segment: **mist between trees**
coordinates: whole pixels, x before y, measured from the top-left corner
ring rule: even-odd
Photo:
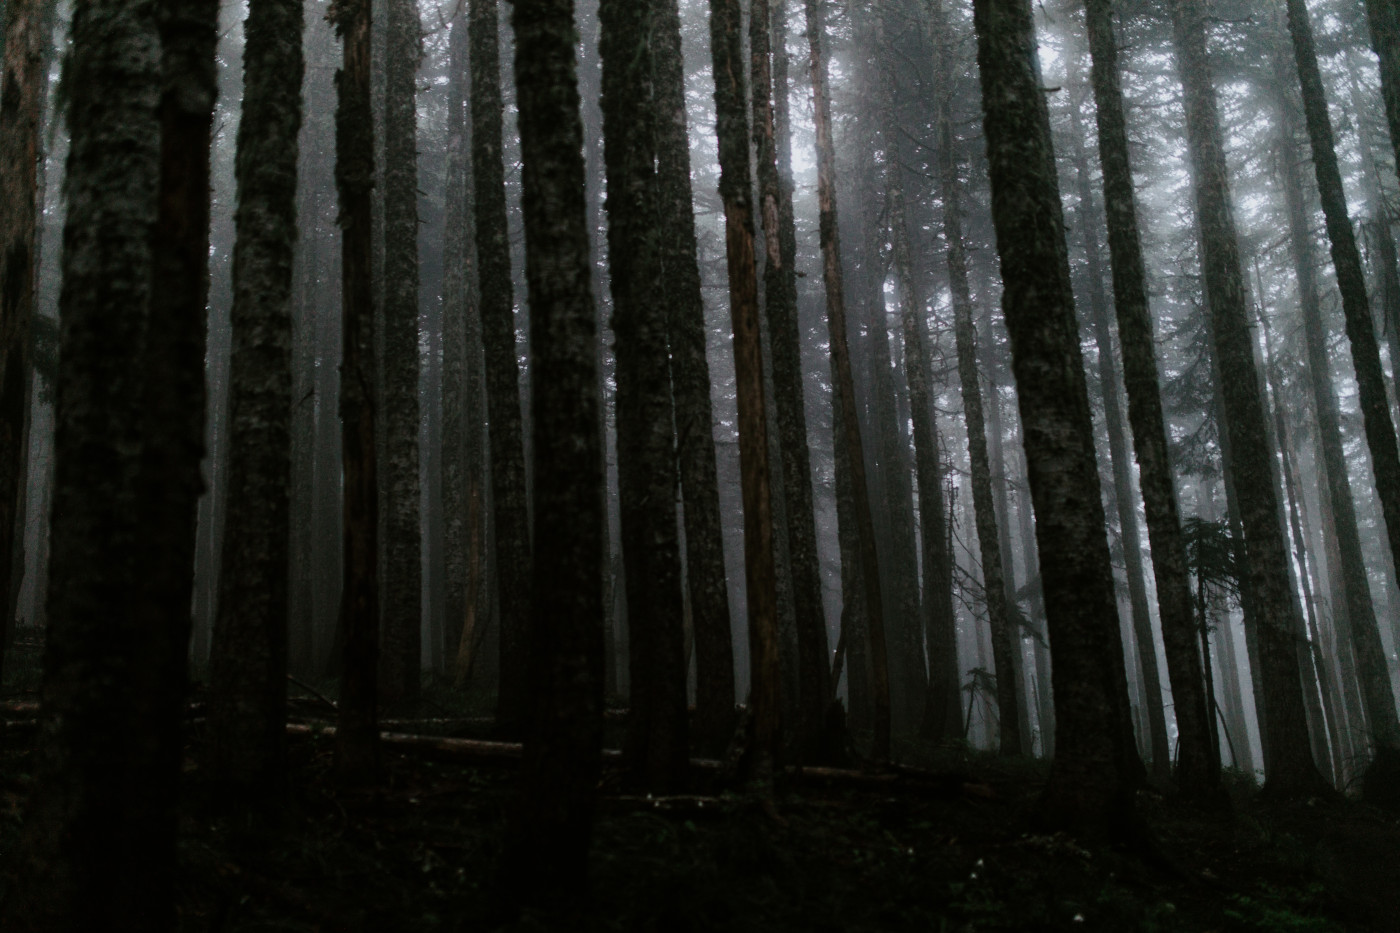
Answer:
[[[1050,760],[1042,806],[1051,822],[1093,835],[1133,833],[1136,790],[1149,785],[1209,806],[1233,770],[1285,801],[1341,792],[1392,806],[1400,797],[1400,447],[1400,263],[1395,242],[1400,115],[1400,14],[1389,0],[1074,1],[825,0],[248,0],[5,0],[0,156],[0,664],[44,641],[42,748],[17,877],[44,880],[6,906],[20,928],[79,928],[96,917],[72,893],[100,886],[104,911],[168,926],[181,720],[191,682],[209,709],[201,759],[233,798],[258,810],[286,793],[287,682],[337,699],[336,774],[371,786],[382,773],[378,722],[460,709],[488,721],[491,738],[523,744],[520,795],[501,860],[506,884],[568,891],[582,884],[607,710],[626,710],[621,749],[626,786],[662,796],[686,791],[695,759],[728,759],[736,781],[767,800],[789,766],[885,769],[934,746]]]

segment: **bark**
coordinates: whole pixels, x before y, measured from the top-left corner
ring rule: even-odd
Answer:
[[[799,706],[796,724],[798,747],[804,761],[829,759],[837,751],[828,747],[826,719],[831,702],[827,633],[822,596],[805,406],[801,332],[798,313],[795,227],[792,202],[790,139],[779,140],[779,124],[789,129],[785,0],[757,0],[752,5],[750,26],[753,85],[753,122],[761,215],[766,255],[764,270],[764,309],[771,345],[774,408],[780,450],[793,604],[797,622]]]
[[[1045,804],[1053,819],[1101,831],[1125,833],[1133,810],[1132,796],[1142,768],[1132,739],[1121,639],[1095,454],[1092,422],[1080,350],[1047,109],[1035,62],[1035,40],[1030,4],[1024,0],[976,0],[974,11],[995,225],[1004,283],[1003,301],[1018,392],[1054,667],[1058,748],[1045,794]]]
[[[467,117],[469,26],[464,7],[451,22],[449,41],[446,190],[443,244],[443,399],[442,470],[444,527],[444,566],[446,575],[444,652],[447,668],[454,670],[469,610],[476,610],[475,591],[468,577],[475,574],[478,590],[480,563],[470,564],[473,539],[480,534],[480,510],[474,507],[473,492],[479,497],[481,478],[481,391],[480,337],[470,340],[477,313],[474,275],[475,251],[472,239],[470,157]]]
[[[471,55],[472,172],[474,181],[477,255],[486,383],[500,624],[500,686],[497,709],[498,729],[504,737],[518,736],[531,704],[526,690],[529,648],[526,636],[531,605],[531,550],[520,386],[503,162],[503,107],[500,82],[498,0],[469,0]]]
[[[851,365],[842,274],[837,206],[835,148],[832,123],[828,65],[823,46],[825,36],[821,0],[804,0],[814,95],[817,144],[819,223],[834,392],[840,394],[840,404],[834,406],[834,445],[843,447],[851,481],[857,547],[859,554],[865,626],[871,663],[874,716],[874,745],[871,753],[877,762],[888,760],[890,753],[890,689],[884,613],[874,529]]]
[[[416,0],[388,0],[385,31],[384,163],[381,170],[384,206],[382,459],[383,581],[381,652],[382,699],[387,705],[411,707],[417,702],[420,680],[422,585],[419,448],[419,298],[416,78],[422,51]]]
[[[1371,46],[1378,57],[1382,95],[1392,143],[1396,155],[1395,168],[1400,173],[1400,0],[1364,0],[1370,32]]]
[[[687,760],[686,665],[676,507],[677,464],[674,450],[670,371],[664,364],[667,354],[665,306],[651,299],[660,270],[655,156],[652,43],[656,4],[648,0],[602,0],[599,7],[609,258],[616,354],[618,456],[623,555],[628,599],[631,706],[626,745],[632,778],[653,793],[674,793],[684,781]]]
[[[1143,496],[1164,647],[1179,736],[1177,780],[1187,796],[1205,795],[1218,784],[1219,751],[1210,740],[1211,711],[1202,686],[1202,664],[1196,645],[1185,553],[1161,400],[1153,330],[1136,211],[1115,37],[1112,29],[1110,0],[1087,0],[1087,20],[1110,256],[1128,410]]]
[[[1099,242],[1100,220],[1094,202],[1077,103],[1071,109],[1071,144],[1074,157],[1081,233],[1086,259],[1090,313],[1098,354],[1098,376],[1104,401],[1104,413],[1109,444],[1115,503],[1124,558],[1133,631],[1149,729],[1149,746],[1154,774],[1161,778],[1170,777],[1171,767],[1163,697],[1148,600],[1130,462],[1130,449],[1119,386],[1119,375],[1109,323],[1109,309],[1103,287],[1104,277]]]
[[[19,512],[27,470],[27,414],[32,367],[30,360],[30,323],[35,310],[37,259],[38,185],[41,123],[54,0],[12,0],[0,20],[4,43],[0,69],[0,672],[9,643],[15,599],[23,563],[22,540],[23,514]]]
[[[1287,0],[1288,20],[1302,91],[1303,108],[1351,350],[1378,497],[1387,528],[1393,566],[1400,572],[1400,453],[1393,424],[1366,289],[1365,274],[1349,215],[1307,9],[1302,0]],[[1361,675],[1362,692],[1379,766],[1400,770],[1400,724],[1376,617],[1358,603],[1354,613],[1348,598],[1351,633]],[[1342,572],[1357,575],[1356,589],[1366,588],[1364,563],[1357,552],[1354,564],[1343,554]],[[1368,790],[1381,791],[1381,783],[1393,783],[1394,775],[1375,783],[1368,777]],[[1328,469],[1330,481],[1345,480],[1346,472]]]
[[[231,368],[229,495],[238,505],[226,518],[219,601],[210,662],[210,705],[205,765],[236,797],[269,801],[279,799],[285,778],[284,740],[288,629],[292,384],[292,267],[297,235],[298,138],[301,122],[303,12],[300,0],[254,0],[245,26],[244,92],[237,153],[238,208],[235,217],[233,341]]]
[[[1196,212],[1203,245],[1202,257],[1215,357],[1220,372],[1231,375],[1221,381],[1223,427],[1233,451],[1235,489],[1237,493],[1265,699],[1266,790],[1283,798],[1311,794],[1326,786],[1310,755],[1298,660],[1291,640],[1301,624],[1291,596],[1286,552],[1279,521],[1278,495],[1270,465],[1273,458],[1250,332],[1245,290],[1230,202],[1227,168],[1204,27],[1204,12],[1198,0],[1174,0],[1170,5],[1177,62],[1183,90]]]
[[[675,401],[676,452],[684,506],[685,553],[689,602],[695,641],[696,679],[695,748],[702,754],[719,754],[728,743],[735,724],[734,660],[727,580],[725,572],[706,331],[696,237],[679,9],[675,0],[658,0],[653,59],[655,138],[657,161],[657,226],[659,237],[660,282],[666,299],[672,389]]]
[[[572,0],[514,0],[515,73],[523,166],[523,206],[533,369],[543,375],[532,383],[536,559],[530,571],[529,681],[524,684],[531,711],[522,765],[520,798],[511,816],[504,865],[509,894],[520,900],[540,901],[575,894],[586,884],[586,862],[598,775],[602,728],[604,507],[597,354],[597,318],[591,289],[581,121],[575,62],[575,34]],[[504,224],[489,235],[504,239]],[[509,554],[498,552],[502,566]],[[478,173],[478,186],[489,183]]]
[[[377,716],[378,694],[377,672],[379,635],[378,504],[375,393],[376,381],[372,195],[375,151],[371,101],[371,29],[369,0],[341,0],[334,23],[343,44],[343,65],[337,75],[336,170],[342,237],[342,351],[340,409],[342,425],[344,578],[341,600],[341,689],[334,765],[339,779],[349,785],[374,782],[379,766]]]
[[[185,530],[172,525],[198,467],[164,455],[184,452],[185,431],[198,417],[153,425],[148,407],[156,393],[186,390],[178,377],[199,367],[175,356],[202,317],[180,302],[200,287],[199,271],[180,262],[196,250],[208,227],[183,230],[194,241],[183,254],[155,233],[161,223],[207,219],[208,185],[194,187],[201,163],[197,137],[173,132],[179,115],[189,130],[203,110],[206,149],[212,94],[212,11],[190,6],[188,23],[159,2],[96,2],[76,9],[69,60],[71,149],[68,164],[60,368],[57,385],[52,570],[43,701],[44,737],[35,766],[36,778],[2,920],[7,930],[174,929],[176,813],[185,654],[189,623],[189,567],[170,563],[182,544],[193,544],[193,497]],[[183,416],[203,401],[198,392],[177,404]],[[186,603],[165,614],[183,583]],[[172,291],[156,307],[155,292],[168,283]],[[163,481],[171,486],[164,501],[152,492]],[[172,270],[181,278],[166,283],[158,275]],[[155,318],[169,333],[149,334]],[[189,169],[182,189],[176,167]]]
[[[770,468],[761,346],[751,181],[752,171],[747,124],[748,98],[742,49],[743,18],[739,0],[710,0],[710,32],[715,90],[721,197],[724,205],[730,308],[734,345],[743,510],[751,686],[752,735],[748,770],[760,793],[769,794],[780,743],[780,681]]]

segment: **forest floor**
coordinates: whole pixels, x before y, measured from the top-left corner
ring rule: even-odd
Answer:
[[[180,918],[183,931],[323,931],[547,930],[612,931],[974,931],[1019,930],[1265,931],[1400,930],[1400,820],[1350,801],[1320,801],[1285,807],[1264,805],[1247,779],[1232,775],[1230,809],[1204,814],[1147,791],[1138,802],[1165,859],[1146,861],[1132,852],[1044,831],[1036,823],[1036,803],[1046,772],[1040,761],[1005,760],[961,749],[901,748],[900,757],[947,779],[891,778],[887,784],[807,780],[778,788],[775,817],[745,799],[708,786],[673,805],[621,795],[614,774],[606,775],[595,832],[588,903],[567,915],[504,915],[493,889],[495,867],[515,784],[512,764],[467,766],[436,755],[388,750],[385,781],[373,793],[340,791],[330,778],[330,740],[314,731],[291,739],[291,808],[279,829],[247,828],[220,816],[198,765],[198,720],[191,728],[181,845]],[[0,735],[0,853],[12,850],[23,816],[32,758],[33,729],[7,728]],[[445,689],[428,715],[467,716]],[[32,686],[12,681],[6,688],[11,704]],[[315,700],[295,706],[314,719]]]

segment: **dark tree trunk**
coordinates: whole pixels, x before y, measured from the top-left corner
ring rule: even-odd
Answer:
[[[761,347],[751,179],[752,171],[747,123],[748,101],[742,45],[742,13],[739,0],[710,0],[710,29],[717,118],[718,151],[721,170],[720,192],[724,205],[730,306],[733,331],[744,524],[745,557],[753,730],[749,772],[761,792],[770,793],[774,765],[780,749],[780,688],[770,466]]]
[[[383,577],[381,670],[383,703],[411,708],[418,699],[420,680],[422,584],[419,447],[419,298],[416,80],[422,49],[416,0],[388,0],[385,33],[384,164],[380,172],[384,189],[384,220],[382,458]]]
[[[238,798],[277,800],[285,780],[284,743],[286,714],[287,630],[290,511],[292,383],[292,266],[297,234],[298,138],[301,122],[303,12],[300,0],[253,0],[245,26],[244,91],[237,157],[238,203],[234,260],[233,350],[231,359],[229,497],[239,505],[226,517],[220,595],[212,642],[206,768]]]
[[[672,390],[675,398],[676,453],[684,504],[685,555],[690,609],[695,641],[696,675],[695,749],[702,754],[720,754],[733,733],[735,702],[734,663],[727,580],[725,572],[706,331],[696,240],[680,19],[676,0],[658,0],[653,55],[655,140],[657,160],[657,220],[661,286],[667,299]]]
[[[1386,524],[1393,566],[1400,572],[1400,449],[1391,417],[1367,293],[1364,270],[1349,215],[1307,9],[1302,0],[1287,0],[1288,20],[1301,85],[1304,115],[1344,313],[1378,497]],[[1341,572],[1354,576],[1347,588],[1367,597],[1365,606],[1348,598],[1351,634],[1360,672],[1361,689],[1377,755],[1366,781],[1366,793],[1385,794],[1400,802],[1400,791],[1393,786],[1400,775],[1400,724],[1385,655],[1374,613],[1369,611],[1369,592],[1359,548],[1350,561],[1344,552]],[[1342,515],[1351,504],[1347,494],[1342,512],[1337,509],[1341,488],[1329,489],[1341,534],[1347,533],[1342,524],[1350,517],[1355,535],[1354,516]],[[1330,482],[1346,481],[1345,467],[1335,470],[1328,464]]]
[[[1182,85],[1197,216],[1203,246],[1202,255],[1215,358],[1220,372],[1231,374],[1221,382],[1224,433],[1228,434],[1248,567],[1248,581],[1264,691],[1266,745],[1266,790],[1281,796],[1308,795],[1326,786],[1311,758],[1298,662],[1292,639],[1300,624],[1290,590],[1287,556],[1279,521],[1278,495],[1270,467],[1274,454],[1269,442],[1265,408],[1260,393],[1234,222],[1230,205],[1227,168],[1204,27],[1204,11],[1198,0],[1171,0],[1173,38]]]
[[[342,350],[340,410],[342,425],[344,579],[341,600],[341,690],[335,748],[337,776],[346,783],[370,783],[376,779],[379,765],[377,673],[379,632],[378,501],[375,399],[376,380],[373,263],[374,132],[371,103],[371,45],[370,0],[350,0],[337,7],[336,29],[343,43],[343,66],[337,74],[336,167],[342,237]]]
[[[788,95],[785,0],[754,0],[750,26],[753,82],[753,125],[757,156],[757,174],[766,259],[764,270],[764,308],[771,345],[774,406],[780,448],[793,602],[797,626],[798,679],[800,702],[796,724],[798,748],[806,763],[829,759],[837,751],[828,747],[826,718],[832,700],[825,615],[822,599],[804,393],[801,338],[797,298],[796,242],[790,175],[790,142],[785,138],[779,151],[778,123],[787,123]]]
[[[1120,631],[1095,454],[1092,422],[1079,346],[1048,114],[1036,66],[1034,28],[1028,0],[976,0],[974,11],[995,225],[1004,283],[1003,301],[1016,377],[1054,666],[1057,748],[1044,802],[1053,819],[1101,831],[1126,833],[1141,767],[1132,738]]]
[[[629,770],[642,787],[660,793],[675,791],[683,784],[688,762],[685,649],[676,507],[677,464],[673,442],[671,386],[667,357],[666,306],[651,297],[660,272],[655,157],[652,37],[656,11],[654,0],[602,0],[599,7],[608,224],[609,274],[614,307],[613,327],[616,337],[618,459],[623,551],[628,601],[631,699],[626,746]]]
[[[1091,321],[1098,351],[1098,376],[1104,401],[1104,412],[1109,445],[1115,503],[1126,572],[1133,632],[1137,648],[1137,660],[1145,697],[1152,768],[1159,779],[1171,776],[1171,759],[1157,657],[1148,601],[1130,461],[1131,450],[1119,387],[1119,374],[1109,322],[1109,309],[1103,286],[1104,274],[1099,244],[1101,221],[1094,202],[1087,153],[1083,144],[1083,133],[1076,102],[1071,110],[1071,139],[1079,201],[1078,219],[1086,258]]]
[[[536,557],[528,582],[531,595],[528,682],[518,685],[531,702],[518,801],[512,813],[505,857],[505,877],[515,899],[539,901],[577,894],[584,885],[602,739],[604,498],[599,410],[597,322],[590,280],[590,250],[586,214],[582,124],[579,113],[572,0],[514,0],[515,70],[523,165],[523,206],[533,369],[542,375],[532,385]],[[504,241],[504,227],[488,232]]]
[[[527,691],[529,646],[526,637],[531,604],[531,553],[520,383],[503,162],[503,109],[500,80],[498,0],[469,0],[471,31],[471,78],[472,164],[478,269],[486,380],[500,626],[500,685],[497,709],[497,732],[508,737],[519,735],[531,703]]]
[[[1192,797],[1210,793],[1218,783],[1219,752],[1210,739],[1211,712],[1203,687],[1202,661],[1196,645],[1185,554],[1161,400],[1154,339],[1138,225],[1110,0],[1087,0],[1087,20],[1110,255],[1129,418],[1142,489],[1167,665],[1179,735],[1177,778],[1183,792]]]
[[[815,105],[818,172],[819,221],[834,394],[840,393],[840,404],[834,404],[834,445],[843,448],[851,479],[857,544],[860,560],[865,628],[869,641],[874,713],[874,744],[872,753],[876,761],[887,761],[890,754],[890,688],[883,605],[875,537],[848,342],[836,195],[836,165],[827,59],[824,52],[825,30],[821,0],[804,0]]]
[[[1392,142],[1396,155],[1395,168],[1400,173],[1400,0],[1364,0],[1370,30],[1371,46],[1378,56],[1382,94]]]
[[[181,725],[190,620],[195,511],[203,433],[203,346],[208,247],[209,135],[216,86],[214,64],[217,6],[209,4],[105,3],[98,0],[76,10],[69,61],[71,150],[68,163],[61,348],[56,407],[54,520],[44,694],[45,736],[3,920],[6,930],[173,929],[175,922],[176,838]]]
[[[9,642],[17,589],[23,562],[21,547],[24,516],[19,511],[27,470],[27,415],[32,367],[29,357],[31,320],[34,313],[37,264],[38,177],[41,144],[40,136],[54,0],[12,0],[0,16],[4,47],[0,77],[0,673]]]

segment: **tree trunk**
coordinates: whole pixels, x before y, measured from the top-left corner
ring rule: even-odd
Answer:
[[[476,239],[484,352],[501,633],[497,731],[504,737],[518,737],[531,703],[526,689],[529,648],[525,637],[530,610],[531,549],[520,385],[503,162],[503,107],[500,82],[498,0],[469,0],[471,43],[472,170],[475,187]]]
[[[1365,276],[1348,211],[1307,9],[1302,0],[1287,0],[1288,20],[1301,86],[1304,113],[1351,349],[1378,496],[1385,519],[1393,566],[1400,574],[1400,449],[1391,417],[1366,289]],[[1377,754],[1366,781],[1367,794],[1387,794],[1400,803],[1400,791],[1393,786],[1400,775],[1400,724],[1385,655],[1374,615],[1358,602],[1354,611],[1349,597],[1348,608],[1352,638],[1360,670],[1362,692]],[[1343,554],[1343,572],[1357,576],[1356,589],[1369,597],[1364,564],[1358,550],[1353,563]],[[1346,480],[1345,470],[1333,471],[1329,463],[1329,481]]]
[[[683,498],[687,580],[696,654],[696,704],[693,744],[700,754],[719,754],[733,735],[735,703],[734,662],[728,590],[725,572],[706,331],[695,227],[680,18],[676,0],[658,0],[653,56],[658,199],[655,207],[659,236],[660,282],[666,296],[672,383],[675,398],[676,452]]]
[[[260,802],[277,801],[286,779],[284,753],[288,627],[292,386],[292,265],[297,233],[298,137],[302,119],[303,17],[301,0],[254,0],[245,27],[244,92],[237,153],[238,201],[234,263],[233,347],[231,372],[229,494],[238,505],[226,518],[219,604],[212,645],[206,768],[237,797]]]
[[[771,342],[773,393],[781,460],[793,602],[797,620],[799,707],[796,724],[798,747],[805,762],[829,760],[838,750],[827,747],[826,719],[831,700],[826,623],[822,599],[804,395],[801,336],[797,297],[796,242],[792,203],[790,141],[784,137],[780,153],[778,135],[779,118],[787,129],[788,96],[785,0],[757,0],[752,5],[750,26],[753,82],[753,119],[761,216],[766,252],[764,272],[764,310]]]
[[[1197,0],[1171,0],[1173,38],[1182,85],[1197,215],[1203,246],[1202,255],[1215,355],[1220,371],[1231,375],[1221,382],[1225,431],[1233,449],[1235,489],[1238,496],[1265,696],[1266,790],[1281,797],[1309,795],[1326,787],[1310,755],[1297,656],[1291,639],[1300,626],[1290,592],[1286,552],[1279,522],[1278,496],[1270,466],[1273,457],[1250,334],[1245,292],[1230,201],[1226,161],[1204,28],[1204,10]]]
[[[1079,345],[1047,108],[1036,67],[1034,28],[1028,0],[976,0],[974,11],[995,225],[1004,283],[1003,301],[1018,391],[1052,651],[1057,705],[1057,753],[1046,790],[1045,804],[1054,819],[1101,831],[1125,833],[1141,768],[1132,739],[1122,647],[1095,453],[1092,421]]]
[[[418,700],[421,662],[422,568],[419,450],[419,298],[416,76],[423,49],[416,0],[388,0],[385,31],[384,163],[381,170],[384,205],[382,468],[381,484],[384,549],[381,650],[382,698],[386,705],[411,708]]]
[[[1103,169],[1105,210],[1129,418],[1142,489],[1167,665],[1179,735],[1177,778],[1183,792],[1192,797],[1212,792],[1218,783],[1219,751],[1210,740],[1211,709],[1202,687],[1202,663],[1196,645],[1185,554],[1161,400],[1152,323],[1136,211],[1116,45],[1111,20],[1110,0],[1087,0],[1087,20],[1101,164]]]
[[[628,600],[631,704],[626,743],[629,772],[640,785],[654,793],[673,793],[683,784],[688,761],[685,647],[676,507],[677,468],[673,440],[670,372],[663,362],[667,355],[665,305],[651,298],[660,273],[654,123],[652,40],[657,5],[649,0],[602,0],[599,9],[608,225],[609,268],[616,350],[618,458],[623,550]]]
[[[597,355],[597,317],[591,289],[581,120],[576,75],[572,0],[514,0],[513,23],[516,37],[515,70],[523,165],[523,193],[532,367],[543,376],[532,382],[536,560],[531,573],[530,658],[527,688],[531,711],[521,775],[521,795],[511,820],[504,875],[515,899],[537,901],[576,894],[586,885],[586,861],[599,768],[602,731],[604,506]],[[504,227],[488,232],[504,241]]]
[[[1094,202],[1077,101],[1071,104],[1071,143],[1079,200],[1079,223],[1086,259],[1091,322],[1098,351],[1098,376],[1104,401],[1104,413],[1109,445],[1115,502],[1129,594],[1132,628],[1137,648],[1137,663],[1145,696],[1153,773],[1160,779],[1171,776],[1171,758],[1166,727],[1165,710],[1149,608],[1130,462],[1130,443],[1124,421],[1118,371],[1109,321],[1109,309],[1103,287],[1104,277],[1099,242],[1102,224]],[[1071,82],[1078,84],[1077,65],[1072,67]]]
[[[753,727],[750,773],[761,792],[769,793],[780,742],[780,681],[770,471],[763,381],[751,183],[752,172],[747,125],[748,98],[742,52],[742,12],[738,0],[710,0],[710,32],[716,100],[718,149],[721,170],[720,193],[724,203],[730,306],[733,331],[744,522],[745,556]]]
[[[5,44],[0,75],[0,673],[9,642],[17,589],[23,562],[21,545],[24,516],[18,511],[27,472],[27,414],[32,367],[29,357],[31,320],[34,313],[37,264],[38,176],[41,148],[40,138],[49,47],[52,37],[52,0],[11,0],[0,22]]]
[[[1378,56],[1382,94],[1392,142],[1396,156],[1395,167],[1400,173],[1400,0],[1364,0],[1370,30],[1371,46]]]
[[[44,692],[45,735],[3,922],[6,930],[173,929],[180,739],[190,603],[195,500],[202,435],[202,337],[208,227],[208,143],[215,84],[213,61],[216,8],[202,3],[175,10],[158,2],[94,2],[77,8],[67,71],[74,82],[68,110],[72,141],[68,164],[60,368],[57,386],[52,576]]]
[[[834,405],[835,445],[844,447],[851,479],[864,600],[864,621],[868,636],[873,678],[874,742],[872,754],[876,761],[887,761],[890,754],[890,688],[883,604],[875,539],[848,342],[836,197],[836,166],[828,69],[824,48],[825,28],[821,12],[822,0],[804,0],[815,103],[818,167],[819,220],[828,325],[833,373],[833,393],[840,393],[840,405]]]
[[[352,0],[337,7],[336,27],[344,46],[344,62],[337,76],[338,93],[336,170],[342,234],[342,350],[340,410],[342,425],[344,511],[344,580],[341,601],[341,690],[334,763],[339,780],[351,784],[372,783],[377,777],[379,762],[377,715],[379,618],[378,545],[378,500],[375,398],[376,377],[373,264],[373,219],[371,191],[374,181],[374,131],[371,103],[371,30],[369,0]]]

